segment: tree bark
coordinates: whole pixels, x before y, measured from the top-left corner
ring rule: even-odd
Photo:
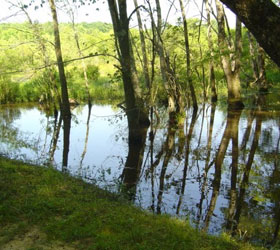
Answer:
[[[217,96],[216,83],[214,69],[214,59],[213,47],[212,34],[212,30],[210,14],[210,5],[209,0],[203,0],[205,1],[207,17],[207,30],[208,28],[207,35],[207,40],[210,53],[209,70],[209,82],[211,89],[211,102],[217,102]]]
[[[60,39],[59,28],[55,3],[54,4],[54,0],[49,0],[49,3],[52,15],[55,43],[55,50],[57,61],[59,74],[61,86],[62,100],[61,109],[63,117],[71,117],[71,114],[70,107],[68,94],[67,83],[64,68]]]
[[[275,5],[271,0],[246,0],[248,1],[240,0],[220,0],[225,4],[232,10],[245,25],[250,31],[254,36],[260,45],[277,65],[280,67],[280,39],[279,41],[280,33],[280,8]]]
[[[141,43],[141,47],[143,59],[143,71],[145,79],[146,86],[151,92],[151,85],[149,73],[148,60],[146,46],[145,38],[144,33],[143,26],[139,9],[137,9],[136,14],[137,14],[137,18],[139,29],[140,39]],[[136,8],[138,8],[138,4],[137,0],[134,0],[135,9]]]
[[[134,59],[132,55],[130,39],[129,34],[129,21],[127,15],[127,7],[126,0],[118,0],[117,2],[114,0],[108,0],[108,3],[113,25],[114,33],[116,37],[117,43],[118,48],[119,46],[119,58],[121,66],[122,77],[124,86],[126,110],[130,131],[134,131],[136,129],[141,127],[145,127],[149,125],[149,121],[147,113],[145,112],[143,100],[142,100],[139,92],[140,88],[139,88],[135,73],[132,67],[136,64],[132,60]]]
[[[243,104],[241,98],[241,92],[240,75],[239,77],[241,64],[240,62],[241,50],[242,46],[241,41],[241,23],[237,18],[236,25],[235,48],[233,52],[230,44],[227,43],[227,37],[225,29],[225,15],[223,7],[219,0],[216,0],[217,17],[218,27],[218,42],[221,54],[221,61],[222,65],[226,78],[228,90],[228,101],[229,109],[236,109],[243,108]]]
[[[157,18],[157,26],[153,25],[156,29],[157,38],[157,42],[156,45],[160,61],[160,66],[162,78],[165,90],[166,90],[168,98],[168,108],[170,113],[175,113],[176,111],[176,102],[173,90],[170,86],[172,86],[171,75],[167,72],[169,72],[167,65],[163,42],[161,35],[162,33],[162,19],[161,8],[159,0],[156,0]]]
[[[81,60],[82,64],[83,72],[85,83],[86,92],[87,96],[87,102],[88,100],[89,109],[92,105],[91,98],[89,87],[89,83],[88,79],[86,63],[85,64],[85,59],[83,59]],[[74,32],[74,36],[78,52],[79,56],[80,57],[82,58],[84,56],[81,49],[80,45],[78,32],[75,25],[74,17],[73,16],[72,23],[72,27]]]
[[[184,5],[182,0],[179,0],[182,18],[183,20],[184,34],[186,57],[187,76],[187,77],[190,90],[193,103],[193,108],[197,110],[198,108],[196,96],[195,91],[192,80],[191,72],[190,55],[190,50],[188,34],[188,27],[187,22]]]

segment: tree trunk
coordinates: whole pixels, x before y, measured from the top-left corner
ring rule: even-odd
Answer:
[[[209,70],[209,82],[211,89],[211,102],[217,102],[217,96],[216,83],[214,69],[214,55],[213,50],[212,31],[211,21],[210,12],[210,5],[209,0],[203,0],[205,1],[207,17],[207,30],[208,28],[207,36],[207,40],[210,53]]]
[[[133,71],[132,67],[135,63],[131,54],[131,46],[129,34],[129,21],[127,15],[127,9],[126,0],[118,0],[118,5],[115,0],[108,0],[108,3],[112,20],[115,35],[117,39],[117,46],[119,46],[119,58],[121,66],[122,77],[124,86],[126,110],[128,120],[128,124],[131,129],[131,131],[141,127],[145,127],[149,125],[149,121],[147,113],[144,108],[144,104],[139,92],[140,89],[136,80],[136,75]]]
[[[129,130],[128,153],[124,168],[122,174],[122,179],[123,183],[122,192],[124,192],[128,196],[131,201],[134,201],[136,193],[136,187],[139,180],[139,176],[140,176],[144,153],[145,149],[147,133],[147,128],[142,128],[137,130],[137,134],[134,130]]]
[[[157,46],[158,53],[160,60],[160,66],[163,83],[168,97],[168,109],[170,113],[176,113],[176,103],[174,93],[171,87],[169,87],[173,85],[172,84],[168,71],[165,53],[164,51],[164,47],[161,35],[162,31],[162,19],[161,8],[159,0],[156,0],[157,18],[156,34],[157,34],[157,41],[156,48]]]
[[[162,19],[161,8],[159,0],[156,0],[157,18],[157,24],[156,26],[153,17],[150,13],[153,24],[154,29],[155,27],[155,33],[157,34],[156,45],[157,50],[160,60],[160,67],[163,83],[167,94],[168,102],[168,109],[169,113],[175,117],[177,113],[181,115],[178,116],[184,116],[184,102],[182,96],[182,92],[181,87],[176,78],[175,72],[171,68],[169,56],[165,49],[162,37]],[[178,126],[182,126],[179,120],[175,120],[177,124],[178,122]]]
[[[183,2],[182,0],[179,0],[181,10],[182,20],[183,18],[184,34],[185,46],[186,54],[186,58],[187,76],[188,82],[190,90],[193,103],[193,108],[197,110],[198,108],[196,96],[195,91],[192,80],[190,58],[190,50],[188,34],[188,28],[186,16],[184,7]]]
[[[255,57],[255,56],[257,53],[255,49],[255,43],[253,38],[250,32],[248,30],[247,35],[248,35],[249,47],[250,57],[253,73],[254,79],[257,80],[259,76],[258,65],[258,63]]]
[[[221,54],[221,60],[223,69],[226,77],[228,90],[228,105],[229,109],[239,109],[244,107],[241,98],[241,87],[239,74],[240,72],[240,60],[242,44],[241,43],[241,23],[237,18],[236,25],[235,50],[232,52],[231,44],[227,44],[227,38],[225,30],[225,16],[223,7],[219,0],[215,0],[216,4],[217,13],[218,31],[218,42]]]
[[[141,43],[141,47],[143,59],[143,71],[145,79],[146,87],[150,90],[151,90],[151,86],[149,73],[148,60],[146,47],[146,43],[144,33],[141,17],[139,9],[137,9],[136,14],[137,14],[137,18],[139,29],[140,39]],[[138,8],[138,5],[137,0],[134,0],[135,9],[136,8]]]
[[[267,84],[265,66],[265,53],[262,47],[259,46],[259,45],[252,36],[250,32],[248,32],[249,48],[251,58],[251,62],[253,73],[254,80],[253,85],[256,84],[260,92],[266,92],[268,88]]]
[[[68,94],[67,83],[64,68],[62,53],[60,39],[59,28],[55,3],[54,4],[54,0],[49,0],[49,3],[52,15],[55,43],[55,50],[57,61],[59,74],[61,86],[62,100],[62,102],[61,109],[63,117],[71,117],[71,114],[70,107]]]
[[[89,83],[88,79],[87,70],[86,64],[84,59],[80,60],[82,61],[83,75],[84,75],[85,85],[87,97],[87,99],[89,107],[93,106],[92,105],[91,101],[91,97],[89,89]],[[80,47],[79,38],[78,33],[75,26],[74,20],[73,19],[72,25],[74,32],[74,36],[76,43],[76,44],[78,51],[79,57],[83,58],[83,54]]]
[[[225,4],[231,9],[246,26],[254,36],[260,45],[277,65],[280,67],[280,43],[279,39],[280,35],[280,8],[275,5],[271,0],[267,0],[263,1],[259,0],[252,0],[248,1],[240,0],[220,0]]]

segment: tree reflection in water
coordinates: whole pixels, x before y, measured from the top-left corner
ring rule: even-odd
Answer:
[[[136,191],[136,186],[139,180],[139,177],[141,170],[146,142],[147,132],[147,127],[139,128],[138,127],[134,128],[133,126],[129,126],[128,147],[128,153],[124,168],[122,174],[121,178],[123,183],[122,191],[128,195],[129,199],[133,201],[135,199]]]
[[[220,106],[207,104],[200,106],[197,112],[188,109],[184,127],[175,127],[172,119],[162,108],[157,115],[160,119],[151,119],[151,127],[129,127],[125,118],[111,108],[93,105],[92,110],[82,107],[72,110],[74,121],[63,120],[60,114],[49,116],[35,108],[2,107],[0,111],[1,154],[20,155],[26,154],[26,158],[31,160],[37,157],[46,155],[45,162],[51,162],[61,170],[61,166],[68,166],[62,169],[112,191],[121,191],[137,204],[156,213],[167,213],[188,219],[198,228],[214,234],[225,230],[236,237],[273,244],[277,244],[280,225],[279,153],[280,133],[279,114],[275,112],[266,112],[265,96],[257,96],[250,110],[223,112]],[[46,129],[46,136],[39,142],[42,127]],[[103,115],[105,109],[110,110],[110,116]],[[34,119],[30,128],[30,116]],[[95,114],[100,109],[100,118]],[[64,132],[62,136],[61,127]]]

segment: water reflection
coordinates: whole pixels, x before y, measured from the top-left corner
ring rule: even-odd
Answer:
[[[162,109],[158,109],[157,115],[152,114],[150,128],[128,129],[127,119],[122,111],[108,105],[79,106],[74,109],[72,121],[64,121],[59,114],[50,115],[35,107],[18,107],[2,106],[0,110],[1,122],[0,126],[1,132],[0,149],[2,154],[15,158],[34,161],[41,164],[51,163],[60,170],[66,171],[114,192],[123,192],[138,205],[157,213],[168,213],[189,220],[196,228],[216,234],[226,230],[235,237],[273,244],[277,242],[280,225],[280,197],[279,180],[280,176],[279,161],[280,128],[279,113],[265,111],[266,105],[264,96],[256,96],[251,109],[240,111],[228,112],[215,105],[204,104],[196,111],[188,110],[184,127],[176,127],[173,119]]]

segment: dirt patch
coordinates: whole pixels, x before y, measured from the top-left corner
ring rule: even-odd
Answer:
[[[2,246],[1,247],[2,250],[25,250],[29,249],[44,250],[54,250],[52,249],[61,250],[75,250],[76,248],[67,245],[57,241],[48,241],[46,235],[37,228],[35,227],[33,228],[23,235],[14,237],[14,238]]]

